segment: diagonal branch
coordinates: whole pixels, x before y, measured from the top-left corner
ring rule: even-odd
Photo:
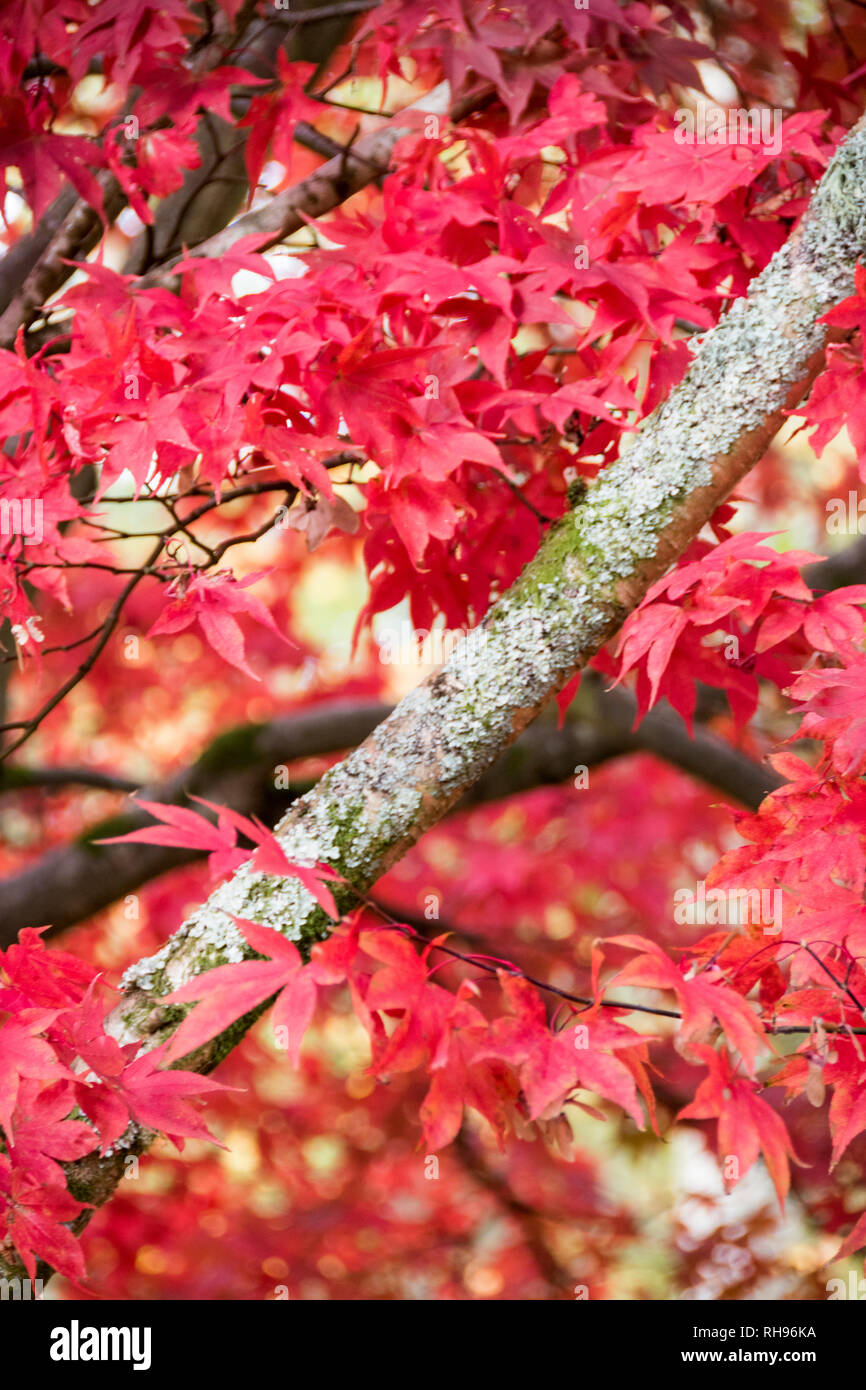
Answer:
[[[445,81],[375,131],[343,149],[305,179],[240,217],[199,243],[191,245],[184,256],[221,258],[241,237],[258,236],[258,250],[266,250],[312,221],[337,207],[362,188],[388,174],[390,157],[397,142],[414,128],[404,122],[407,112],[446,116],[455,123],[483,107],[495,97],[495,88],[490,83],[451,104],[449,84]],[[36,329],[27,337],[28,351],[35,351],[49,344],[53,354],[68,350],[70,315]],[[172,254],[137,279],[137,286],[177,289],[178,277],[172,273],[182,254]],[[0,346],[10,346],[22,316],[13,304],[0,318]],[[43,303],[48,294],[41,292],[31,307]]]
[[[539,786],[564,783],[580,766],[592,767],[631,752],[650,752],[754,810],[780,780],[773,771],[701,727],[691,737],[681,718],[670,707],[658,706],[633,730],[636,702],[624,688],[605,692],[597,680],[588,680],[562,729],[553,717],[537,719],[460,800],[456,809],[505,798]],[[218,736],[193,764],[140,794],[146,800],[184,804],[192,794],[271,823],[312,786],[308,781],[275,791],[274,769],[298,759],[337,753],[357,745],[391,712],[389,705],[330,703],[260,725],[239,726]],[[94,843],[106,836],[124,835],[154,822],[136,806],[88,829],[74,841],[49,852],[0,882],[0,948],[12,943],[23,928],[51,924],[47,937],[90,917],[164,873],[203,857],[203,852],[151,845]],[[32,769],[9,766],[0,773],[0,792],[77,783],[130,791],[136,789],[122,778],[84,769]]]
[[[0,346],[12,348],[19,326],[26,326],[75,271],[74,262],[87,256],[106,230],[96,210],[67,186],[55,199],[32,232],[13,245],[0,260]],[[200,75],[222,64],[230,54],[254,75],[273,77],[277,50],[287,42],[300,58],[320,58],[338,43],[347,24],[363,12],[375,8],[380,0],[346,0],[341,4],[321,4],[308,0],[310,8],[277,9],[273,15],[256,18],[256,3],[242,5],[233,22],[224,21],[209,42],[196,53],[195,70]],[[206,157],[202,169],[189,171],[179,192],[161,200],[145,243],[153,236],[157,249],[193,243],[219,229],[235,215],[247,186],[244,177],[233,191],[220,186]],[[97,175],[109,226],[129,201],[119,183],[107,169]],[[240,176],[244,174],[243,149],[246,133],[219,121],[222,138],[230,138],[237,147],[229,173]],[[204,112],[195,134],[205,157],[214,154],[210,113]],[[178,205],[195,202],[195,219],[183,220],[175,240],[166,229],[176,227]],[[243,111],[245,99],[237,96],[232,101],[233,112]],[[305,143],[317,142],[318,133],[307,126]],[[134,249],[129,272],[134,272],[141,249]]]
[[[86,257],[103,235],[104,227],[97,209],[67,186],[57,196],[33,231],[9,250],[0,263],[0,346],[11,349],[20,326],[25,326],[44,303],[61,288],[75,270],[70,261]],[[201,74],[225,61],[226,51],[240,42],[253,22],[255,6],[244,4],[231,31],[217,37],[197,55],[196,71]],[[102,196],[107,225],[111,223],[127,203],[127,196],[110,170],[104,169],[95,176]],[[265,43],[272,46],[270,21],[259,21],[254,26],[254,46],[264,38]]]
[[[229,225],[189,250],[188,257],[221,258],[242,238],[254,235],[261,238],[257,249],[264,250],[301,229],[308,220],[314,219],[335,208],[373,180],[385,176],[394,145],[413,128],[405,123],[406,112],[401,112],[376,131],[358,140],[339,155],[328,161],[307,178],[238,218]],[[407,112],[420,112],[446,116],[450,105],[450,85],[444,81],[409,107]],[[145,287],[172,286],[171,268],[182,256],[174,254],[167,262],[142,277],[139,283]],[[452,118],[457,119],[460,113],[455,111]]]

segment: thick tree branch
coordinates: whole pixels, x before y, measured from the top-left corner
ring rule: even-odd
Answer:
[[[646,751],[679,767],[742,804],[754,808],[779,782],[778,775],[701,727],[691,737],[679,716],[664,704],[653,709],[634,730],[635,700],[624,688],[605,692],[597,679],[587,679],[561,730],[552,712],[534,723],[458,803],[457,809],[507,797],[540,786],[565,782],[579,766],[592,767],[629,752]],[[190,793],[271,822],[311,786],[308,782],[281,792],[274,790],[274,768],[294,760],[337,752],[355,746],[391,712],[389,706],[333,704],[258,726],[241,726],[218,737],[195,763],[162,783],[141,791],[142,798],[167,803],[185,802]],[[13,942],[22,928],[50,925],[49,936],[91,916],[160,875],[202,857],[201,853],[158,846],[93,843],[103,837],[125,834],[154,822],[143,810],[133,807],[103,824],[92,826],[74,842],[52,851],[0,883],[0,948]],[[16,790],[74,782],[130,790],[125,780],[77,769],[47,769],[40,773],[11,768],[0,776],[0,791]]]
[[[126,833],[153,823],[152,818],[136,807],[88,830],[73,843],[46,854],[22,872],[0,883],[0,939],[4,945],[15,939],[21,927],[51,924],[55,932],[90,916],[159,875],[200,857],[191,851],[136,844],[95,845],[93,839]],[[198,795],[246,813],[268,809],[265,782],[272,793],[275,766],[311,756],[332,754],[357,745],[389,712],[390,706],[373,703],[357,706],[338,703],[263,724],[238,727],[217,738],[192,765],[160,783],[141,789],[142,798],[167,803],[185,802],[190,795]]]
[[[0,314],[4,313],[25,284],[29,284],[28,278],[47,251],[53,239],[58,233],[78,201],[76,191],[71,187],[66,187],[51,203],[34,229],[9,247],[0,260]],[[8,331],[4,331],[3,323],[21,322],[20,315],[10,315],[8,320],[0,319],[0,331],[9,342]]]

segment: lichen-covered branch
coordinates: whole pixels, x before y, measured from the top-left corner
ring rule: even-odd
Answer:
[[[604,644],[766,448],[790,407],[801,398],[821,364],[827,330],[816,320],[852,290],[854,266],[866,249],[866,132],[861,121],[833,158],[800,228],[717,327],[705,336],[687,376],[638,432],[631,448],[601,474],[575,509],[551,527],[536,556],[475,631],[465,637],[441,671],[412,690],[368,739],[293,806],[276,830],[289,860],[330,863],[356,890],[365,891],[433,824],[445,814],[577,670]],[[307,949],[330,930],[325,915],[299,881],[255,873],[247,862],[186,922],[157,955],[131,968],[114,1025],[121,1036],[161,1041],[165,1031],[158,999],[207,967],[241,958],[247,948],[229,914],[251,917],[283,932]]]
[[[852,290],[856,260],[866,252],[866,137],[862,120],[833,158],[800,228],[720,324],[705,336],[686,378],[643,425],[629,450],[598,477],[578,506],[550,529],[535,558],[475,631],[463,640],[442,670],[410,692],[368,739],[293,806],[276,830],[288,859],[306,864],[325,860],[348,881],[341,900],[346,907],[451,808],[574,673],[604,644],[764,451],[790,407],[799,402],[821,365],[827,332],[816,320]],[[126,974],[124,998],[108,1024],[121,1041],[163,1042],[172,1030],[160,998],[205,969],[242,958],[249,949],[228,915],[234,912],[278,929],[306,951],[329,931],[329,920],[297,879],[259,874],[247,863],[213,893],[154,957],[141,961]],[[208,1070],[235,1044],[237,1027],[194,1054],[190,1064]]]
[[[456,809],[510,796],[538,786],[566,782],[578,766],[592,767],[630,752],[647,751],[689,773],[743,805],[753,808],[781,781],[771,769],[700,726],[690,735],[681,718],[664,703],[648,713],[635,730],[636,700],[621,686],[605,692],[600,681],[586,681],[562,728],[553,715],[536,720],[463,797]],[[329,703],[259,725],[239,725],[216,737],[193,764],[139,794],[152,802],[185,804],[192,794],[271,823],[312,786],[311,780],[278,792],[274,785],[274,769],[298,759],[352,749],[390,713],[390,707],[375,702],[360,704]],[[203,851],[133,843],[96,843],[106,837],[127,834],[154,822],[148,814],[132,804],[107,820],[93,825],[71,842],[51,850],[0,882],[0,949],[14,942],[22,928],[49,925],[46,938],[92,916],[160,875],[203,856]],[[130,790],[123,780],[75,769],[34,770],[6,765],[0,780],[0,792],[79,782]]]

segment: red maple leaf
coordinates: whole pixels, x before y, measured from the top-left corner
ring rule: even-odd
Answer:
[[[716,1052],[708,1047],[696,1045],[694,1051],[708,1066],[708,1075],[699,1085],[694,1100],[680,1111],[679,1118],[718,1119],[717,1151],[723,1160],[734,1159],[738,1167],[733,1172],[726,1166],[726,1181],[738,1181],[751,1168],[759,1153],[763,1154],[780,1203],[783,1208],[790,1181],[789,1157],[797,1161],[782,1119],[760,1095],[756,1082],[736,1075],[727,1051]]]
[[[165,998],[165,1003],[187,1003],[197,1000],[195,1009],[182,1022],[170,1041],[167,1055],[173,1060],[192,1052],[273,995],[278,995],[272,1015],[274,1028],[286,1028],[288,1052],[296,1066],[301,1040],[315,1009],[317,989],[314,973],[303,962],[296,945],[275,931],[235,916],[234,921],[254,950],[270,958],[262,961],[247,961],[217,967],[187,982]]]
[[[252,574],[239,581],[226,570],[209,575],[183,576],[169,587],[170,601],[149,630],[148,636],[181,631],[197,622],[208,644],[225,660],[255,680],[261,679],[248,666],[245,659],[243,634],[234,614],[238,612],[247,614],[288,646],[296,645],[278,629],[270,612],[260,599],[245,592],[248,587],[264,576],[262,571]]]

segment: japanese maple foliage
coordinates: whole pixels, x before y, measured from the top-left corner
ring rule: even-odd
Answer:
[[[193,1095],[221,1089],[223,1084],[194,1074],[161,1070],[159,1051],[138,1056],[139,1044],[120,1045],[102,1029],[107,1006],[98,993],[98,972],[64,951],[46,948],[38,933],[29,929],[2,955],[0,1001],[3,1019],[0,1037],[0,1122],[4,1136],[4,1151],[0,1156],[0,1178],[4,1202],[4,1232],[17,1249],[31,1278],[35,1277],[36,1259],[45,1260],[60,1272],[79,1279],[84,1272],[81,1248],[66,1226],[85,1206],[70,1195],[59,1160],[78,1159],[98,1146],[103,1155],[126,1133],[131,1123],[167,1133],[182,1148],[183,1138],[207,1135],[205,1125],[188,1102]]]
[[[796,229],[817,181],[866,99],[866,40],[853,2],[804,20],[795,5],[723,7],[559,0],[387,0],[347,14],[325,57],[291,47],[306,25],[270,5],[4,0],[0,7],[0,187],[4,216],[0,367],[0,595],[5,875],[74,844],[174,848],[209,864],[168,875],[50,946],[38,920],[0,954],[0,1255],[61,1273],[79,1294],[118,1280],[125,1298],[224,1293],[261,1298],[292,1274],[312,1298],[349,1282],[357,1297],[414,1297],[412,1280],[444,1297],[566,1296],[574,1270],[544,1223],[583,1224],[582,1267],[595,1297],[620,1288],[607,1266],[640,1225],[580,1136],[605,1119],[618,1144],[651,1145],[678,1124],[709,1134],[730,1187],[762,1161],[780,1205],[792,1191],[804,1220],[846,1256],[866,1245],[866,1218],[852,1200],[866,1147],[866,582],[822,582],[827,497],[866,477],[866,269],[824,322],[840,334],[797,417],[749,480],[657,584],[592,664],[636,693],[638,721],[663,700],[738,756],[769,760],[782,784],[749,810],[643,754],[452,817],[365,895],[322,862],[293,863],[258,813],[235,808],[244,765],[219,764],[221,797],[148,793],[238,729],[349,701],[394,700],[401,684],[375,651],[379,623],[458,629],[476,624],[569,507],[569,484],[596,478],[682,378],[700,341]],[[217,963],[163,997],[179,1027],[160,1049],[119,1041],[104,1027],[123,968],[156,950],[197,899],[249,857],[262,874],[297,877],[321,908],[331,934],[308,953],[261,921],[235,918],[250,958]],[[286,192],[391,120],[401,136],[359,192],[299,204],[300,231],[280,240],[254,216]],[[155,1134],[194,1154],[179,1160],[157,1139],[154,1188],[119,1198],[96,1217],[66,1186],[71,1164],[91,1154],[133,1162]],[[778,115],[774,143],[681,141],[678,114],[719,95]],[[238,234],[209,255],[175,200],[193,177],[239,184]],[[36,286],[13,269],[65,200],[75,199],[82,231]],[[499,1261],[434,1259],[412,1222],[462,1242],[495,1209],[504,1222]],[[196,1049],[266,1013],[217,1081],[188,1069]],[[337,754],[333,741],[275,769],[274,787],[312,782]],[[239,172],[208,164],[207,125],[231,131]],[[226,1236],[237,1266],[216,1289],[201,1251]],[[439,1152],[454,1165],[435,1197],[416,1169]],[[448,115],[402,111],[448,82]],[[700,886],[705,916],[675,917],[676,895]],[[23,774],[87,765],[52,792]],[[239,1181],[245,1144],[261,1156],[261,1188]],[[375,1196],[401,1186],[409,1205],[378,1213]],[[231,1178],[210,1141],[214,1139],[242,1156]],[[262,56],[273,23],[287,27],[269,66]],[[122,793],[151,820],[129,831]],[[381,1251],[392,1242],[410,1270],[397,1275]],[[722,907],[745,894],[751,911],[735,920]],[[156,235],[174,207],[174,240]],[[678,1289],[694,1287],[683,1255]]]

